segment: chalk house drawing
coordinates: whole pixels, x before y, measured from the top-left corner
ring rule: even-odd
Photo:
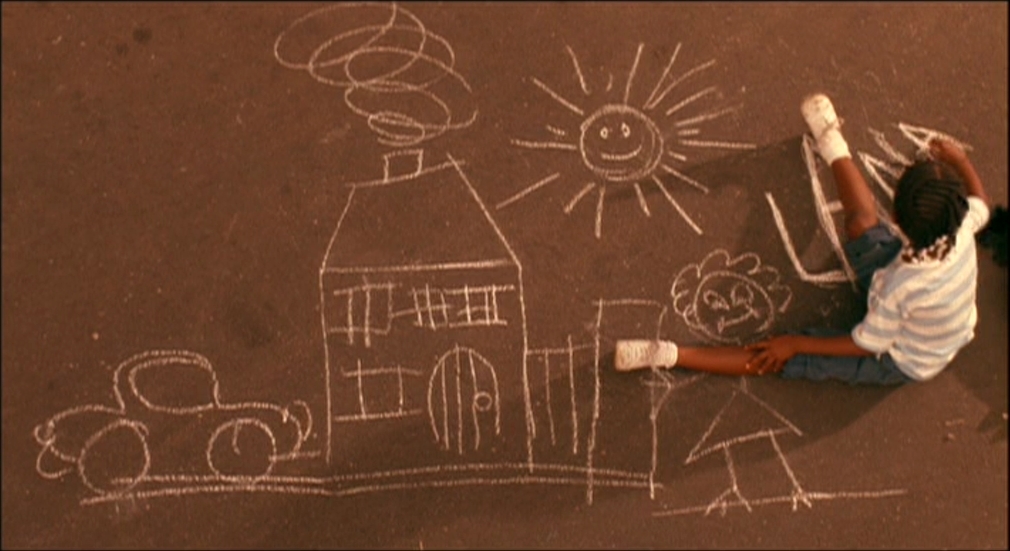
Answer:
[[[469,82],[455,70],[455,51],[444,38],[428,30],[414,14],[396,3],[353,2],[335,4],[317,9],[297,19],[276,38],[274,45],[274,57],[285,67],[305,71],[317,82],[344,90],[343,99],[347,107],[358,116],[364,117],[381,144],[396,147],[415,146],[452,130],[468,127],[475,121],[478,111],[474,103]]]
[[[801,151],[811,185],[815,214],[821,229],[828,240],[840,266],[817,273],[811,273],[802,263],[786,225],[785,220],[771,192],[765,194],[781,239],[792,264],[801,280],[823,287],[831,287],[843,283],[855,284],[856,276],[845,255],[835,218],[843,211],[841,200],[828,200],[821,175],[825,165],[816,152],[816,144],[810,134],[804,134]],[[895,228],[888,209],[884,207],[893,197],[893,189],[904,168],[912,164],[911,160],[888,141],[883,132],[868,127],[868,131],[884,154],[885,159],[860,151],[856,154],[872,181],[884,192],[887,201],[878,200],[878,215],[881,220]],[[899,122],[896,126],[904,137],[916,147],[913,157],[923,155],[928,149],[928,142],[934,138],[948,139],[970,150],[970,146],[943,132]]]
[[[684,114],[704,100],[720,97],[717,87],[711,86],[681,98],[665,110],[660,106],[683,81],[715,65],[715,59],[704,62],[674,77],[671,73],[681,47],[678,43],[663,72],[644,102],[634,105],[630,103],[634,81],[644,46],[640,42],[624,85],[619,102],[609,100],[613,86],[612,75],[604,89],[589,86],[573,48],[566,46],[583,99],[574,100],[533,76],[532,82],[561,106],[575,115],[573,123],[565,129],[546,124],[547,137],[539,139],[514,139],[510,142],[516,147],[537,150],[557,150],[578,153],[591,178],[569,201],[563,209],[566,215],[570,214],[579,202],[595,190],[596,200],[594,235],[600,239],[606,191],[615,187],[631,185],[635,191],[642,211],[647,217],[652,215],[641,184],[651,181],[692,230],[700,236],[704,231],[680,205],[667,185],[660,178],[660,174],[667,174],[698,191],[708,194],[708,187],[673,167],[688,160],[687,151],[694,148],[753,149],[756,144],[700,139],[705,123],[736,111],[740,106],[713,108],[694,114]],[[563,176],[555,171],[498,203],[497,210],[510,205]],[[672,124],[672,131],[666,131],[667,124]]]
[[[182,350],[154,350],[132,356],[118,365],[113,376],[114,406],[91,404],[65,409],[34,428],[34,437],[41,447],[36,464],[37,472],[45,478],[60,478],[75,471],[87,487],[100,495],[125,493],[141,483],[168,479],[199,478],[206,481],[239,485],[255,484],[270,474],[276,463],[313,456],[301,450],[312,429],[311,413],[305,402],[297,401],[286,407],[264,402],[225,403],[219,399],[219,384],[210,360],[196,353]],[[181,422],[185,424],[184,436],[173,435],[172,453],[203,459],[194,469],[158,458],[153,463],[147,441],[158,438]]]
[[[424,166],[424,151],[414,149],[385,154],[382,179],[353,184],[323,260],[319,276],[326,363],[328,419],[325,456],[328,462],[334,460],[334,424],[357,425],[426,413],[432,432],[426,438],[462,457],[501,435],[502,416],[514,413],[501,408],[501,389],[521,389],[528,394],[526,363],[527,337],[521,263],[454,159],[432,166]],[[397,403],[380,403],[390,384],[396,389]],[[524,410],[518,413],[528,428],[530,415],[528,395]],[[532,459],[529,441],[515,459]],[[404,240],[409,234],[419,245],[404,247]]]

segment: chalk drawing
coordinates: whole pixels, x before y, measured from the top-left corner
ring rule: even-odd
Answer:
[[[680,468],[691,468],[702,458],[716,452],[722,457],[729,481],[726,487],[719,490],[715,497],[702,505],[663,509],[652,514],[656,517],[697,513],[708,515],[716,509],[724,515],[729,508],[742,507],[751,512],[755,506],[777,503],[790,503],[795,512],[801,503],[809,509],[816,500],[894,497],[908,493],[903,488],[867,491],[811,492],[803,486],[779,444],[779,439],[783,434],[804,435],[797,426],[750,391],[745,377],[741,377],[735,384],[731,394],[687,455]],[[663,459],[659,454],[660,440],[677,427],[670,427],[668,419],[661,418],[662,410],[672,408],[677,409],[675,397],[677,392],[712,376],[706,373],[680,369],[666,369],[654,367],[640,377],[641,383],[648,388],[649,419],[652,435],[647,481],[650,499],[657,500],[657,492],[662,490],[679,497],[677,486],[657,483],[658,470]],[[630,337],[662,339],[669,306],[661,301],[644,298],[624,298],[620,299],[597,299],[592,303],[598,307],[592,331],[597,350],[600,342]],[[767,445],[774,453],[784,481],[790,489],[788,495],[752,498],[740,484],[738,474],[751,466],[736,464],[733,455],[735,447],[750,442]],[[630,315],[638,318],[639,334],[631,335],[627,327],[614,329],[606,318],[626,318]],[[586,456],[587,502],[591,503],[597,457],[591,453]],[[598,387],[594,400],[594,408],[598,408],[600,392]],[[691,409],[691,404],[685,403],[679,407]],[[747,262],[758,264],[753,259],[745,258]],[[601,420],[594,418],[594,424]]]
[[[343,101],[351,111],[365,119],[382,144],[397,147],[414,146],[450,131],[468,127],[475,121],[478,111],[473,102],[470,84],[455,69],[455,51],[444,38],[428,30],[414,14],[396,3],[352,2],[332,5],[317,9],[297,19],[276,38],[273,49],[275,57],[284,67],[306,71],[315,81],[344,90]]]
[[[790,289],[781,283],[777,268],[763,264],[755,253],[744,253],[732,259],[726,250],[718,249],[708,254],[700,263],[686,265],[677,275],[670,291],[675,312],[679,314],[693,332],[711,342],[727,344],[739,344],[766,335],[774,325],[778,315],[783,314],[791,303],[792,294]]]
[[[148,441],[168,424],[181,419],[187,423],[186,433],[198,448],[189,451],[195,455],[203,454],[209,480],[238,484],[254,484],[270,473],[276,463],[311,456],[301,450],[312,429],[311,413],[305,402],[297,401],[286,407],[264,402],[225,403],[219,399],[219,383],[209,360],[197,353],[181,350],[153,350],[132,356],[119,364],[113,375],[114,406],[91,404],[74,407],[60,412],[35,427],[34,436],[41,448],[36,463],[37,472],[45,478],[59,478],[76,470],[86,486],[98,494],[120,494],[159,473],[150,473],[151,459]],[[202,388],[167,401],[149,381],[173,376],[182,377]],[[237,465],[230,456],[243,452],[247,455]],[[167,459],[156,464],[170,470]],[[187,384],[169,378],[183,388],[190,388]],[[93,433],[82,429],[99,426]],[[153,397],[143,391],[154,390]]]
[[[821,174],[826,168],[825,163],[817,156],[815,140],[808,134],[804,134],[801,151],[811,185],[815,213],[820,227],[829,242],[840,267],[815,273],[808,270],[801,262],[785,223],[785,218],[778,206],[772,193],[766,191],[765,196],[781,239],[792,264],[801,280],[823,287],[830,287],[847,282],[855,286],[856,276],[845,254],[835,219],[844,210],[840,200],[828,200],[825,191]],[[856,151],[856,155],[869,176],[869,180],[880,188],[889,202],[893,198],[895,185],[905,167],[912,164],[911,158],[927,154],[929,141],[935,138],[949,139],[970,151],[971,146],[943,132],[900,122],[895,125],[907,140],[915,146],[915,153],[911,156],[902,153],[886,139],[884,133],[872,128],[867,128],[875,143],[884,153],[884,159],[862,151]],[[879,199],[877,205],[878,216],[883,222],[895,228],[889,209]]]
[[[535,430],[529,395],[529,376],[526,365],[527,341],[521,263],[462,169],[462,163],[453,159],[426,167],[422,149],[409,149],[385,154],[381,179],[349,184],[351,191],[326,251],[319,275],[328,414],[325,457],[328,463],[334,460],[333,423],[385,420],[403,414],[414,414],[420,410],[395,404],[393,413],[373,405],[370,417],[363,417],[366,385],[374,387],[373,395],[383,395],[385,386],[396,383],[409,404],[425,404],[436,446],[461,453],[478,449],[489,436],[501,436],[502,417],[514,412],[501,410],[500,387],[522,389],[524,397],[522,416],[527,435],[521,457],[533,464],[532,441]],[[404,367],[395,373],[376,371],[371,364],[378,361]],[[422,242],[405,255],[402,244],[407,236]],[[416,206],[412,220],[398,210],[403,202]],[[410,349],[397,344],[415,334]],[[416,384],[400,375],[424,375]],[[355,376],[356,389],[344,384]],[[361,377],[363,364],[372,377]]]
[[[654,511],[654,517],[701,513],[706,516],[717,509],[723,517],[730,508],[741,507],[752,513],[756,506],[778,503],[789,503],[793,512],[798,510],[800,504],[812,509],[814,500],[828,500],[844,498],[879,498],[903,495],[908,492],[903,489],[891,489],[871,491],[811,492],[804,489],[778,443],[779,435],[791,433],[796,436],[803,436],[802,431],[773,408],[749,391],[746,378],[741,377],[738,385],[713,419],[700,439],[694,446],[684,461],[684,465],[690,465],[707,455],[721,452],[729,480],[728,486],[707,504]],[[765,442],[771,447],[791,490],[788,495],[754,498],[748,498],[740,487],[737,472],[740,467],[734,463],[732,449],[748,442]],[[746,418],[754,429],[748,433],[721,423],[724,417],[731,416],[734,409],[744,413]]]
[[[681,115],[681,110],[709,98],[719,99],[716,87],[709,87],[680,100],[657,118],[652,114],[680,83],[714,65],[714,59],[701,64],[674,78],[671,72],[681,47],[679,43],[660,77],[645,101],[636,106],[631,104],[632,89],[644,46],[640,42],[628,73],[621,98],[594,97],[574,50],[566,45],[584,102],[573,100],[536,77],[530,78],[533,84],[576,118],[568,128],[545,125],[550,135],[543,139],[513,139],[510,144],[524,149],[569,151],[578,153],[592,180],[581,187],[564,207],[564,214],[570,214],[579,202],[593,191],[597,193],[594,233],[597,238],[601,237],[605,197],[608,189],[631,185],[635,191],[642,213],[652,216],[641,185],[651,181],[692,230],[700,236],[704,231],[681,206],[660,176],[665,174],[703,193],[708,193],[708,187],[671,166],[689,159],[684,152],[693,148],[752,149],[757,146],[750,143],[688,138],[701,134],[703,124],[739,110],[740,106],[710,109],[694,115]],[[552,173],[496,204],[497,210],[510,205],[560,178],[561,173]],[[665,118],[672,118],[672,126],[678,131],[665,136],[659,124],[667,124]],[[610,91],[612,82],[608,83],[603,95]],[[582,103],[591,103],[598,106],[590,107]]]

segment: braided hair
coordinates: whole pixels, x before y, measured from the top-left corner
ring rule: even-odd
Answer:
[[[930,160],[921,160],[906,168],[898,181],[894,196],[894,215],[895,221],[909,241],[910,254],[919,254],[934,246],[939,250],[932,251],[942,258],[954,244],[957,232],[968,208],[964,187],[951,170],[941,163]]]

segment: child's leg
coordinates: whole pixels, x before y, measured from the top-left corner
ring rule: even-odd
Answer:
[[[754,353],[741,346],[679,347],[670,341],[628,340],[618,340],[615,351],[615,368],[624,371],[653,367],[673,368],[677,367],[726,375],[747,375],[756,373],[747,369],[747,365]]]
[[[830,100],[822,94],[815,94],[805,99],[801,107],[801,112],[817,142],[820,155],[831,167],[845,217],[845,231],[849,240],[855,240],[867,230],[877,225],[879,221],[876,208],[876,200],[870,188],[852,159],[846,142],[840,131],[840,123]]]

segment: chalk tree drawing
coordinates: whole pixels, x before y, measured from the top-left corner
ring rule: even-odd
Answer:
[[[741,376],[739,383],[684,461],[684,465],[690,465],[706,455],[716,452],[722,452],[730,485],[707,504],[655,511],[653,517],[680,515],[700,512],[706,516],[718,509],[723,517],[731,507],[742,507],[752,513],[755,506],[789,502],[793,512],[797,511],[801,503],[811,509],[814,501],[821,500],[894,497],[908,493],[903,489],[892,489],[868,491],[815,492],[805,490],[786,458],[779,444],[777,435],[791,433],[796,436],[803,436],[802,431],[777,411],[749,391],[746,378]],[[738,467],[733,460],[732,449],[748,442],[765,442],[772,448],[791,489],[789,495],[749,498],[745,496],[738,483]],[[725,416],[729,416],[734,409],[740,410],[756,429],[751,432],[741,433],[740,429],[720,423]]]
[[[45,478],[60,478],[75,470],[85,485],[98,494],[121,494],[141,483],[173,475],[179,472],[151,472],[152,464],[148,441],[180,421],[186,423],[185,438],[178,438],[172,447],[185,455],[187,444],[192,457],[204,457],[203,469],[208,480],[243,485],[255,484],[270,474],[276,463],[313,455],[301,450],[312,429],[311,413],[304,402],[297,401],[286,407],[264,402],[223,403],[220,399],[217,377],[208,359],[196,353],[180,350],[154,350],[132,356],[118,365],[113,376],[114,406],[88,404],[64,410],[35,427],[34,436],[41,448],[36,463],[37,472]],[[164,469],[171,462],[160,460],[154,463]]]
[[[828,200],[825,192],[821,173],[825,165],[816,153],[816,143],[809,134],[804,134],[801,151],[811,184],[815,212],[819,225],[829,241],[840,267],[812,274],[801,262],[786,226],[784,218],[771,192],[764,193],[781,239],[794,269],[802,280],[822,287],[829,287],[848,282],[854,286],[856,276],[845,255],[835,219],[843,210],[841,200]],[[857,155],[872,180],[884,193],[889,202],[893,197],[894,187],[904,168],[912,164],[911,160],[890,143],[882,132],[869,127],[868,131],[885,155],[885,159],[857,150]],[[899,122],[896,126],[905,138],[916,147],[913,157],[924,155],[930,140],[937,138],[949,139],[969,150],[970,146],[943,132]],[[894,227],[888,208],[878,199],[878,215],[881,220]]]
[[[755,253],[744,253],[732,259],[726,250],[718,249],[708,254],[700,263],[686,265],[677,275],[671,289],[674,310],[681,315],[691,331],[711,342],[735,344],[763,336],[771,330],[778,316],[786,311],[792,299],[791,289],[781,283],[777,268],[763,264]]]
[[[455,69],[455,52],[444,38],[428,30],[414,14],[396,3],[352,2],[332,5],[317,9],[297,19],[276,38],[274,45],[274,57],[285,67],[306,71],[317,82],[344,89],[343,100],[350,110],[365,119],[382,144],[397,147],[414,146],[453,130],[468,127],[475,121],[478,111],[473,101],[470,85]]]
[[[640,43],[625,82],[620,102],[606,101],[613,88],[612,74],[605,88],[591,88],[571,47],[566,46],[584,101],[572,100],[534,76],[531,81],[556,102],[576,116],[568,129],[546,125],[548,136],[543,139],[512,139],[511,144],[524,149],[572,151],[579,154],[592,178],[571,199],[563,209],[569,215],[582,199],[595,190],[597,194],[594,233],[597,238],[601,237],[605,196],[608,188],[631,185],[636,192],[641,210],[647,216],[652,216],[642,188],[643,182],[651,181],[694,232],[700,235],[704,232],[676,200],[667,185],[659,177],[663,172],[703,193],[708,193],[708,187],[674,168],[673,164],[689,160],[685,152],[693,148],[754,149],[756,144],[699,139],[705,123],[738,110],[740,106],[713,108],[689,116],[681,111],[701,100],[720,97],[717,88],[710,86],[683,98],[661,112],[664,119],[654,118],[659,113],[654,113],[679,84],[715,64],[715,59],[704,62],[672,78],[671,72],[681,47],[679,42],[662,74],[643,103],[636,107],[630,104],[632,88],[644,45]],[[495,208],[500,209],[561,178],[561,172],[554,172],[498,203]],[[667,122],[671,118],[673,133],[664,132]],[[602,95],[604,104],[594,107],[585,104],[599,105]]]

